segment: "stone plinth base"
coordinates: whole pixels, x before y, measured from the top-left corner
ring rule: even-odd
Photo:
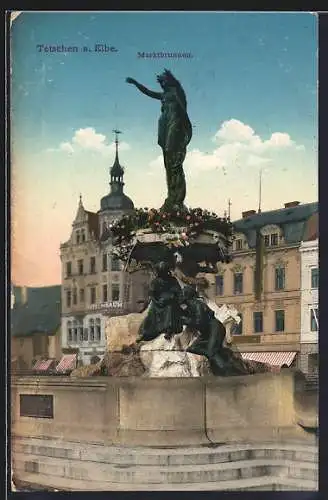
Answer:
[[[12,456],[14,476],[19,481],[67,490],[82,489],[106,490],[117,489],[141,489],[147,484],[158,489],[172,488],[182,483],[188,489],[204,489],[203,485],[208,482],[234,481],[237,477],[247,479],[261,475],[264,470],[292,481],[296,480],[297,467],[284,461],[278,464],[275,457],[264,463],[258,454],[252,464],[249,452],[239,464],[222,466],[221,462],[234,462],[234,455],[224,454],[214,467],[210,457],[201,466],[199,457],[208,447],[230,444],[236,452],[249,445],[257,449],[270,449],[264,443],[308,446],[316,444],[315,436],[304,431],[297,423],[294,401],[294,374],[285,372],[280,374],[259,374],[247,376],[222,378],[217,377],[150,379],[122,377],[75,379],[67,377],[33,377],[13,379],[12,386]],[[21,399],[23,395],[52,396],[54,409],[47,417],[22,415]],[[132,460],[136,465],[148,455],[153,457],[153,465],[161,458],[168,466],[155,469],[145,464],[142,470],[129,464]],[[191,457],[190,468],[186,462],[179,463],[186,454],[182,447],[197,449],[196,457]],[[303,480],[316,481],[316,469],[309,465],[308,477],[302,476]],[[301,464],[298,471],[303,474],[306,467]],[[140,452],[128,451],[133,447],[139,447]],[[159,452],[159,448],[166,448],[164,455]]]

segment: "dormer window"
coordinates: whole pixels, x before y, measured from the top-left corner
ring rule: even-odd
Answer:
[[[241,251],[247,248],[247,241],[245,235],[242,233],[236,233],[234,237],[234,243],[233,247],[235,251]]]
[[[274,225],[268,225],[261,229],[261,234],[263,235],[265,248],[266,247],[274,247],[278,246],[280,241],[283,239],[282,236],[282,232],[280,228],[278,226]]]
[[[277,246],[278,244],[279,237],[278,233],[274,233],[270,235],[270,245],[273,246]]]

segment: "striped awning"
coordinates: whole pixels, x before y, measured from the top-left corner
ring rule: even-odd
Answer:
[[[290,366],[295,357],[297,353],[295,352],[279,352],[253,352],[241,353],[243,359],[247,360],[260,362],[280,367],[284,365]]]
[[[53,360],[51,359],[48,359],[44,360],[38,360],[34,365],[32,369],[35,371],[46,371],[50,368],[53,363]]]
[[[56,368],[56,371],[60,373],[64,373],[68,371],[71,371],[76,368],[77,360],[77,355],[75,354],[67,354],[69,355],[64,355],[61,359]]]

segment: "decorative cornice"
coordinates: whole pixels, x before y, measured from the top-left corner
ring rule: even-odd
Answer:
[[[218,264],[217,267],[217,274],[221,276],[223,276],[226,270],[227,269],[222,266],[223,265]]]
[[[273,264],[275,268],[286,268],[288,265],[288,261],[280,257],[273,263]]]
[[[244,271],[246,268],[246,266],[238,263],[236,263],[231,269],[232,272],[235,273],[240,273],[244,272]]]

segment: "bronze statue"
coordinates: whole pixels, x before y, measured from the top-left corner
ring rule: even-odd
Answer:
[[[212,373],[216,375],[226,374],[226,371],[229,369],[223,346],[226,333],[225,327],[220,321],[215,318],[214,312],[210,309],[206,303],[198,294],[194,287],[187,285],[183,288],[183,296],[182,301],[186,307],[184,311],[182,321],[186,325],[191,329],[199,332],[199,336],[194,341],[186,350],[187,352],[205,356],[209,361]]]
[[[151,301],[148,313],[146,317],[140,326],[137,342],[153,340],[162,333],[165,333],[165,338],[169,339],[175,334],[181,333],[183,329],[182,318],[182,310],[180,306],[182,297],[182,290],[177,279],[172,276],[168,263],[161,261],[155,265],[156,276],[150,284],[149,297]]]
[[[161,114],[158,124],[158,145],[162,148],[165,168],[166,172],[167,192],[167,197],[162,208],[165,210],[184,209],[184,201],[186,194],[186,185],[183,167],[183,163],[185,159],[187,148],[192,136],[192,127],[187,112],[187,103],[185,93],[180,83],[173,75],[170,71],[166,70],[163,73],[157,76],[157,80],[162,88],[162,92],[151,91],[141,84],[132,78],[127,78],[126,82],[134,85],[144,94],[155,99],[161,100]]]

